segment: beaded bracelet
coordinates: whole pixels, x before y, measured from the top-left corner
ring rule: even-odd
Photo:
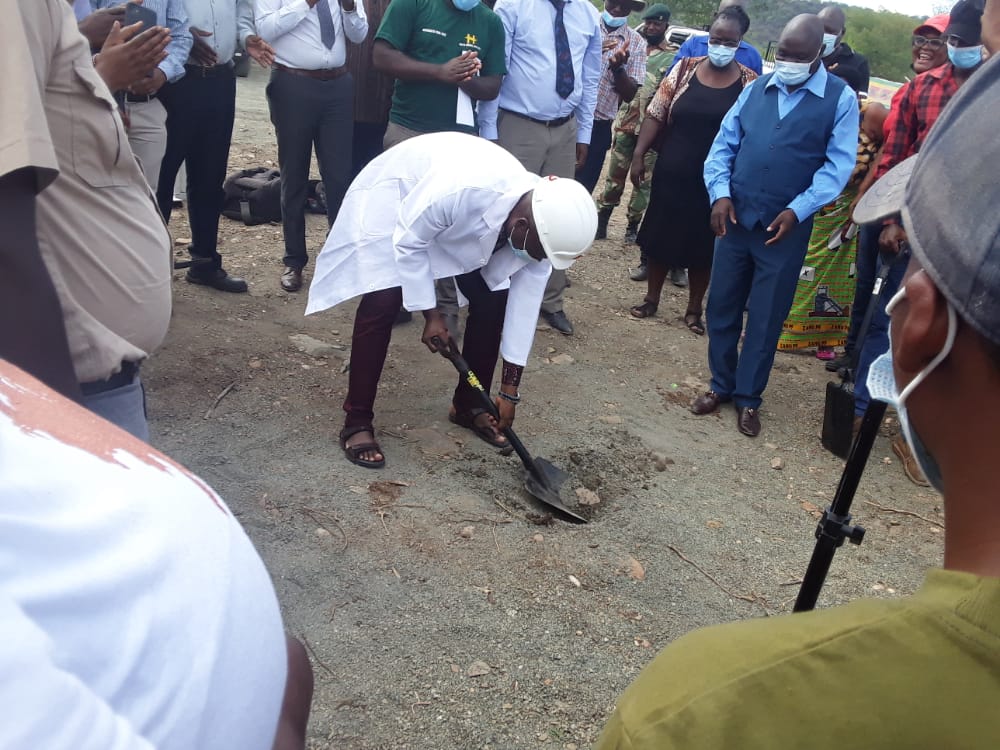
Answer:
[[[498,397],[511,403],[516,404],[520,403],[521,399],[520,394],[512,395],[502,391],[498,391]]]

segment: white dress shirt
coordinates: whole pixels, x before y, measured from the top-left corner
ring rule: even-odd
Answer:
[[[310,7],[306,0],[255,0],[255,13],[257,33],[275,49],[275,62],[288,67],[311,70],[337,68],[346,63],[346,47],[345,38],[356,44],[363,42],[368,34],[368,24],[363,2],[356,0],[354,11],[348,12],[343,10],[338,0],[328,0],[336,34],[333,47],[328,50],[322,41],[317,7]]]
[[[253,0],[184,0],[190,27],[205,31],[211,32],[211,36],[200,38],[215,51],[219,64],[224,64],[232,61],[238,44],[245,47],[247,37],[255,34]]]
[[[545,121],[554,120],[572,114],[576,117],[578,143],[589,144],[597,101],[600,78],[604,65],[602,55],[602,33],[599,13],[588,0],[566,0],[563,17],[571,53],[574,76],[574,90],[565,100],[556,93],[556,59],[554,30],[555,8],[549,0],[497,0],[493,10],[501,19],[505,29],[506,65],[508,70],[497,98],[489,101],[480,101],[478,107],[480,135],[491,140],[497,139],[497,113],[500,108]]]
[[[552,268],[548,261],[520,260],[506,244],[494,252],[501,229],[519,198],[533,189],[539,177],[526,171],[510,153],[485,139],[458,133],[442,132],[410,138],[373,160],[353,182],[316,263],[306,314],[318,312],[365,293],[401,286],[404,308],[412,311],[433,309],[437,306],[434,281],[479,270],[490,290],[509,289],[501,346],[502,357],[509,362],[524,366],[529,356],[545,286]]]

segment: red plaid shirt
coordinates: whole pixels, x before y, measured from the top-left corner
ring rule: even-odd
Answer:
[[[921,74],[902,88],[894,99],[898,102],[898,110],[892,113],[886,135],[882,157],[876,172],[876,180],[890,169],[918,152],[925,138],[947,104],[958,90],[961,83],[954,74],[954,67],[949,63]]]

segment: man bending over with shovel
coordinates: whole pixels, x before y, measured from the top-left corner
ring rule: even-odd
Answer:
[[[521,376],[532,345],[538,311],[551,268],[566,269],[591,246],[596,230],[596,209],[586,189],[573,180],[533,175],[505,150],[484,139],[458,133],[434,133],[407,140],[372,161],[353,182],[319,257],[306,311],[308,315],[362,294],[353,329],[348,392],[343,406],[347,416],[339,439],[348,461],[367,468],[383,468],[386,459],[374,437],[373,406],[398,308],[422,312],[426,321],[421,340],[433,352],[454,345],[441,313],[436,308],[435,279],[454,277],[469,306],[463,356],[489,393],[499,352],[503,355],[502,381],[497,403],[499,422],[480,406],[476,390],[460,379],[449,418],[492,445],[503,449],[509,444],[501,432],[513,423]]]

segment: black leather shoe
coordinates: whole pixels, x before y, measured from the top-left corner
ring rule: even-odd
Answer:
[[[189,283],[211,287],[220,291],[235,293],[246,293],[248,289],[247,282],[243,279],[229,275],[225,270],[220,268],[206,273],[194,273],[192,269],[187,271],[186,279]]]
[[[296,292],[300,290],[302,286],[302,269],[298,268],[286,267],[281,277],[281,287],[288,292]]]
[[[837,373],[841,368],[845,368],[850,366],[853,356],[851,352],[845,351],[842,355],[826,362],[824,366],[826,371]]]
[[[541,315],[548,325],[565,335],[572,335],[574,331],[573,325],[562,310],[551,313],[542,311]]]
[[[749,437],[757,437],[761,430],[761,424],[758,410],[753,408],[742,407],[738,409],[738,422],[737,420],[738,429],[741,433]]]
[[[728,402],[731,399],[721,396],[713,391],[709,390],[695,399],[690,408],[692,412],[697,415],[704,415],[712,413],[716,411],[722,403]]]

